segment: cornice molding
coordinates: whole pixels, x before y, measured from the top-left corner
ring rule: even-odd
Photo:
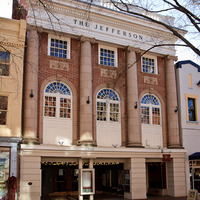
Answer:
[[[44,30],[42,26],[35,26],[28,24],[27,25],[27,30],[30,31],[36,30],[38,33],[42,33]]]
[[[94,39],[96,38],[91,38],[83,36],[81,36],[80,41],[82,42],[86,42],[87,41],[91,43],[92,44],[94,44],[96,40]]]
[[[88,11],[82,4],[78,6],[67,1],[66,2],[56,3],[55,2],[47,3],[48,9],[56,15],[58,14],[60,21],[54,18],[51,19],[51,23],[46,13],[45,15],[42,5],[41,7],[38,2],[33,4],[37,12],[35,17],[31,11],[27,19],[29,24],[35,26],[36,21],[38,26],[42,26],[44,30],[49,31],[53,30],[54,31],[71,35],[73,37],[75,36],[79,38],[83,35],[90,38],[95,37],[96,40],[101,42],[102,41],[109,43],[123,46],[125,48],[129,45],[134,46],[143,50],[149,49],[152,45],[156,44],[165,43],[175,43],[175,37],[168,31],[163,28],[149,22],[133,16],[126,15],[122,13],[119,13],[120,17],[116,19],[116,11],[115,13],[111,10],[100,10],[98,11],[96,7],[88,8]],[[158,53],[164,55],[170,54],[175,56],[175,49],[168,47],[161,47],[158,49],[153,49],[152,52],[157,54]],[[52,28],[52,22],[54,26]]]
[[[130,52],[135,51],[136,53],[140,53],[141,52],[140,48],[136,48],[131,46],[128,46],[126,50],[128,51],[126,52]]]
[[[16,43],[8,42],[0,42],[0,45],[5,46],[19,48],[23,48],[26,46],[23,44]]]
[[[170,60],[177,61],[178,59],[178,57],[177,56],[167,55],[165,58],[165,60],[169,61]]]
[[[99,23],[105,25],[112,26],[116,28],[123,29],[127,29],[125,30],[130,31],[146,35],[150,37],[161,38],[169,40],[172,40],[172,35],[170,32],[162,30],[155,29],[154,27],[153,31],[149,31],[152,30],[152,26],[150,28],[149,24],[144,25],[146,24],[143,23],[142,25],[132,22],[123,20],[124,19],[116,19],[116,15],[111,16],[107,16],[106,17],[104,13],[98,13],[92,12],[88,7],[88,17],[86,17],[86,11],[85,9],[84,11],[82,7],[69,7],[69,5],[61,5],[53,3],[46,3],[45,6],[46,6],[54,13],[58,12],[59,14],[63,14],[63,16],[69,15],[69,16],[77,18],[93,23]],[[34,2],[33,5],[39,7],[41,3],[37,2]],[[130,17],[128,14],[126,18]],[[157,26],[156,25],[155,23],[153,27]],[[79,12],[76,12],[78,8]],[[137,20],[142,20],[138,18],[137,18]],[[98,16],[101,15],[101,17]],[[130,16],[133,17],[135,16]]]

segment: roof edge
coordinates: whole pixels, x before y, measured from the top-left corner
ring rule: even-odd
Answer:
[[[182,65],[185,64],[190,64],[197,68],[199,73],[200,71],[200,66],[192,61],[190,60],[183,60],[185,61],[180,61],[175,64],[175,67],[178,68],[182,68]]]

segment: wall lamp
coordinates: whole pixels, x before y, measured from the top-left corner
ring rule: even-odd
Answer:
[[[33,98],[34,97],[33,90],[31,88],[31,92],[29,96],[31,97],[29,98]]]
[[[135,102],[134,108],[137,109],[137,106],[138,108],[137,102]]]
[[[177,108],[173,111],[176,113],[178,112],[178,106],[175,107]]]
[[[88,98],[86,102],[88,104],[90,104],[90,100],[88,95]]]

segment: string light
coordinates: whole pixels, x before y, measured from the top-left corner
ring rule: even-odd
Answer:
[[[49,165],[52,166],[50,165],[57,166],[61,165],[64,166],[62,165],[71,166],[77,166],[78,164],[78,162],[41,162],[41,164],[47,166],[45,165]],[[114,165],[118,165],[121,163],[117,162],[94,162],[93,165],[96,166],[101,166]],[[82,163],[82,165],[87,166],[90,164],[88,163]]]

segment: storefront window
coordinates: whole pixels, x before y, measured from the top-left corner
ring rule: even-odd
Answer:
[[[8,190],[6,182],[8,180],[9,176],[10,160],[10,148],[8,148],[0,147],[0,199],[3,199],[3,197],[6,197],[8,193]]]
[[[200,161],[190,161],[190,181],[191,189],[195,189],[198,190],[199,194],[200,192]]]

